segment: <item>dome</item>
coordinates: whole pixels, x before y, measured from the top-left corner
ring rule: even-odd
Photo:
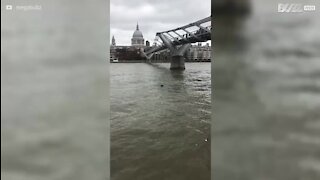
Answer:
[[[131,41],[131,45],[133,46],[140,47],[144,46],[144,40],[142,32],[139,30],[139,26],[137,22],[137,24],[136,29],[133,34]]]
[[[136,38],[143,38],[143,35],[141,31],[139,30],[135,30],[133,34],[133,37]]]
[[[133,38],[143,38],[143,34],[142,33],[139,29],[139,25],[137,23],[136,29],[133,34]]]

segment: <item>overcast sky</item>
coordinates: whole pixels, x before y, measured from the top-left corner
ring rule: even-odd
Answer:
[[[139,23],[139,27],[143,34],[145,40],[149,40],[153,44],[156,32],[172,29],[201,19],[210,16],[211,10],[211,0],[111,0],[110,9],[111,13],[110,20],[111,25],[110,38],[114,35],[116,40],[117,45],[131,45],[131,41],[132,35],[136,27],[137,22]]]

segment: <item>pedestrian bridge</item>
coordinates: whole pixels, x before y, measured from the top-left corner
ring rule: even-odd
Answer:
[[[185,60],[184,55],[191,45],[191,43],[204,42],[211,40],[211,29],[212,31],[211,22],[211,16],[205,18],[189,24],[173,29],[161,32],[156,33],[156,41],[153,46],[147,49],[142,52],[147,59],[151,62],[151,58],[154,53],[165,50],[165,49],[169,49],[171,58],[171,64],[170,69],[186,69],[184,64]]]

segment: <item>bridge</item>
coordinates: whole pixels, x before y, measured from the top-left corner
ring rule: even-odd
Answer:
[[[204,42],[211,40],[211,16],[205,18],[189,24],[184,26],[169,30],[161,32],[156,33],[157,40],[160,37],[159,46],[157,43],[149,49],[145,49],[142,53],[151,63],[151,58],[154,53],[165,50],[165,49],[169,49],[171,58],[171,62],[170,69],[174,70],[176,69],[180,70],[185,68],[185,59],[184,55],[191,45],[191,43]]]

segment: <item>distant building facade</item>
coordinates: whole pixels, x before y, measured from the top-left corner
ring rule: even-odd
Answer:
[[[142,54],[140,49],[132,46],[116,46],[116,47],[113,51],[113,56],[117,58],[119,62],[138,62],[145,61],[146,59]]]
[[[211,62],[211,47],[208,43],[204,46],[203,47],[201,43],[196,44],[198,45],[192,45],[186,53],[185,55],[186,61],[187,62]],[[156,52],[152,57],[152,60],[156,62],[170,62],[171,57],[170,53],[171,52],[167,49],[160,52]]]
[[[210,62],[211,60],[211,47],[208,43],[204,46],[203,47],[201,43],[198,43],[198,45],[192,45],[189,50],[188,52],[187,50],[186,58],[190,61]]]

